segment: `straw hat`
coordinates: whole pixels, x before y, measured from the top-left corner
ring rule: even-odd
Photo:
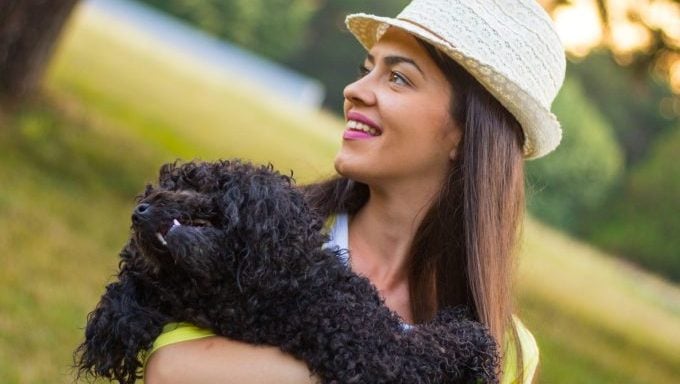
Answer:
[[[513,114],[523,128],[525,135],[524,158],[529,159],[541,157],[555,149],[561,140],[561,127],[554,114],[550,112],[550,107],[564,80],[566,65],[564,49],[549,16],[535,0],[414,0],[395,18],[382,17],[360,13],[347,16],[345,24],[366,49],[370,49],[390,26],[400,28],[432,44],[458,62],[472,75]]]

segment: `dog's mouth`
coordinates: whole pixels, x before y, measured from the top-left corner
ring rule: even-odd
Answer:
[[[212,223],[207,220],[201,219],[197,219],[185,220],[185,223],[183,224],[175,217],[171,222],[164,226],[155,234],[160,243],[164,246],[168,245],[167,241],[165,238],[169,233],[175,230],[184,226],[195,227],[212,227]]]

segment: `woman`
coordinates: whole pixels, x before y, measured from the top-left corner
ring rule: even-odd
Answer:
[[[531,383],[539,358],[534,338],[512,314],[510,288],[514,253],[522,215],[524,198],[523,160],[545,155],[558,145],[562,130],[549,108],[564,79],[565,64],[564,51],[547,14],[532,0],[414,0],[395,19],[359,14],[347,17],[347,26],[368,51],[358,80],[344,88],[346,127],[335,165],[340,177],[305,188],[311,203],[329,218],[329,228],[334,244],[350,250],[349,264],[354,271],[369,278],[385,298],[385,303],[408,323],[418,323],[429,319],[439,307],[467,304],[479,320],[488,326],[504,351],[502,382]],[[146,383],[315,383],[305,365],[271,347],[257,347],[221,338],[185,325],[172,325],[157,340],[146,367]]]

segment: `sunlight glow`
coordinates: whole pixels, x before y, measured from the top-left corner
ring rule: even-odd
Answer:
[[[625,53],[643,49],[651,44],[651,35],[647,29],[641,25],[625,21],[621,21],[611,26],[611,37],[613,44],[613,46],[618,53]]]
[[[575,0],[569,5],[557,6],[553,14],[556,29],[566,49],[571,53],[579,57],[583,57],[593,48],[599,44],[602,38],[602,27],[598,17],[596,8],[591,0]]]
[[[644,19],[652,25],[663,28],[672,39],[680,40],[680,6],[679,6],[668,1],[654,1],[643,11]]]
[[[573,0],[568,4],[560,5],[555,8],[553,16],[558,33],[568,51],[578,57],[584,56],[593,48],[600,44],[603,39],[609,39],[612,47],[619,54],[631,53],[649,47],[652,39],[651,33],[643,26],[629,19],[630,15],[637,14],[649,25],[658,28],[662,28],[670,38],[680,40],[680,5],[668,0],[643,1],[639,0],[611,0],[607,1],[610,23],[610,35],[606,37],[599,17],[595,0]]]

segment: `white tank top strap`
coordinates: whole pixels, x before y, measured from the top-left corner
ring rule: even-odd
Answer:
[[[328,248],[336,250],[344,250],[344,252],[338,252],[338,256],[345,265],[349,265],[349,255],[348,250],[349,246],[348,241],[348,213],[340,213],[328,218],[326,223],[329,239],[323,248]]]

